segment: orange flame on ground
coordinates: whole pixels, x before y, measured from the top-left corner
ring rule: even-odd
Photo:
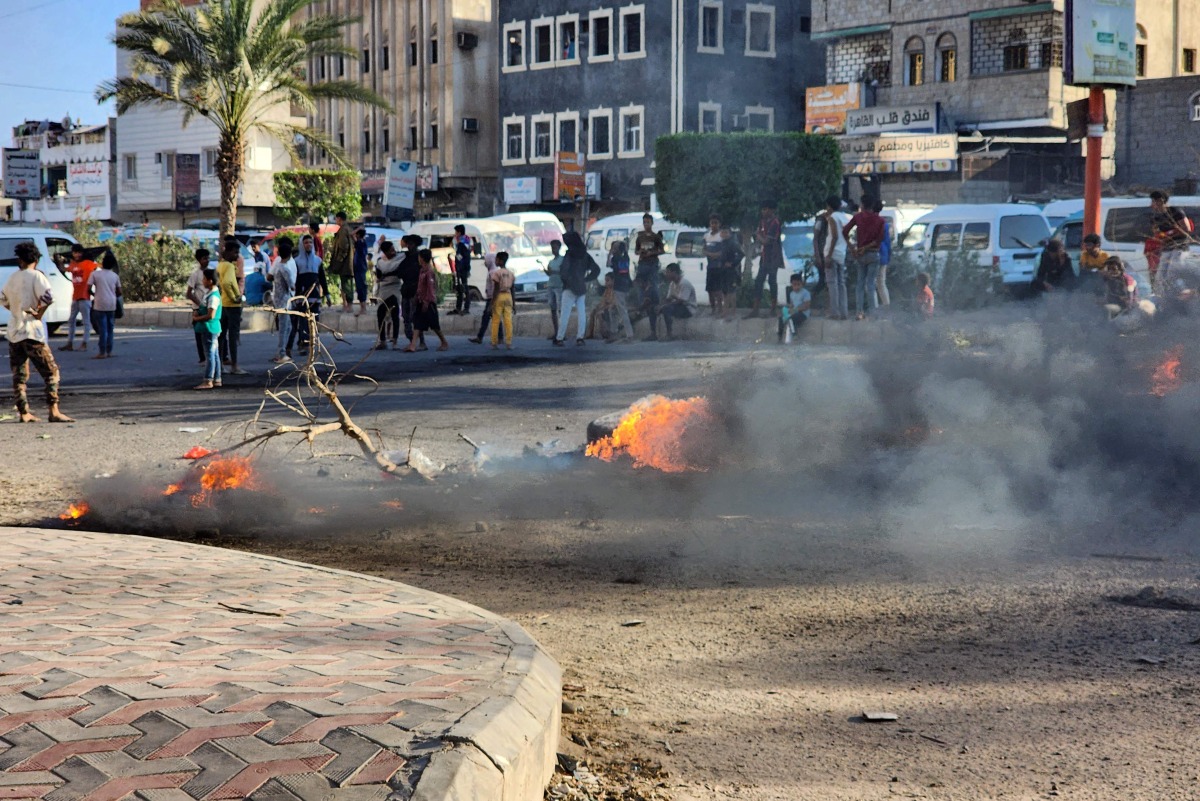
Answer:
[[[179,493],[183,488],[181,484],[173,483],[168,485],[166,489],[162,493],[163,496],[170,496]]]
[[[59,516],[60,520],[68,521],[77,520],[89,512],[90,507],[88,503],[84,501],[69,504],[67,511]]]
[[[405,507],[403,501],[394,499],[382,501],[379,505],[394,510],[403,510]]]
[[[586,455],[610,462],[621,452],[633,459],[635,467],[652,467],[665,472],[706,471],[706,467],[692,463],[686,454],[684,436],[690,427],[711,423],[715,419],[706,399],[699,397],[683,400],[673,400],[660,396],[652,396],[635,404],[624,416],[611,436],[595,441],[587,446]]]
[[[214,459],[200,468],[199,484],[201,489],[191,496],[192,507],[198,507],[211,502],[215,494],[235,488],[258,489],[258,478],[253,469],[250,458],[235,456]]]
[[[1166,351],[1161,362],[1155,367],[1151,376],[1151,385],[1150,394],[1160,398],[1180,388],[1182,381],[1180,374],[1181,360],[1183,351],[1182,346],[1178,345]]]
[[[326,510],[324,508],[315,506],[309,508],[308,511],[309,514],[319,515],[320,514],[324,514]]]

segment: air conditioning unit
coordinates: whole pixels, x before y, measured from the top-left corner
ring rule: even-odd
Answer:
[[[459,49],[466,50],[474,49],[478,44],[478,38],[475,34],[467,32],[458,32],[456,35],[456,43]]]
[[[732,131],[743,131],[747,129],[748,125],[748,115],[740,115],[734,114],[732,117]]]
[[[479,122],[478,118],[466,117],[462,119],[462,131],[468,133],[479,133]]]

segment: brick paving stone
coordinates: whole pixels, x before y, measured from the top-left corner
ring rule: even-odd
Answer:
[[[89,801],[382,801],[408,793],[432,755],[444,749],[448,728],[495,692],[507,695],[514,647],[529,641],[510,636],[507,622],[482,611],[391,582],[235,552],[164,541],[72,531],[1,530],[7,558],[0,566],[0,588],[23,601],[0,617],[0,800]],[[220,603],[278,613],[281,617],[255,617],[222,609]]]

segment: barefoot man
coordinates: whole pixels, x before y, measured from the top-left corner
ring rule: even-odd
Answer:
[[[61,413],[58,406],[59,370],[51,351],[46,342],[46,330],[41,318],[53,301],[49,280],[36,267],[42,255],[32,242],[21,242],[14,249],[20,270],[11,275],[0,294],[0,305],[11,311],[7,331],[16,405],[21,422],[38,422],[38,418],[30,412],[26,389],[29,373],[28,363],[32,362],[44,380],[50,422],[75,422],[72,418]]]

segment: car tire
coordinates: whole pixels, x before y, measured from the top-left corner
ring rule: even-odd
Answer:
[[[47,333],[52,336],[60,329],[63,323],[59,322],[53,323],[46,323]]]

